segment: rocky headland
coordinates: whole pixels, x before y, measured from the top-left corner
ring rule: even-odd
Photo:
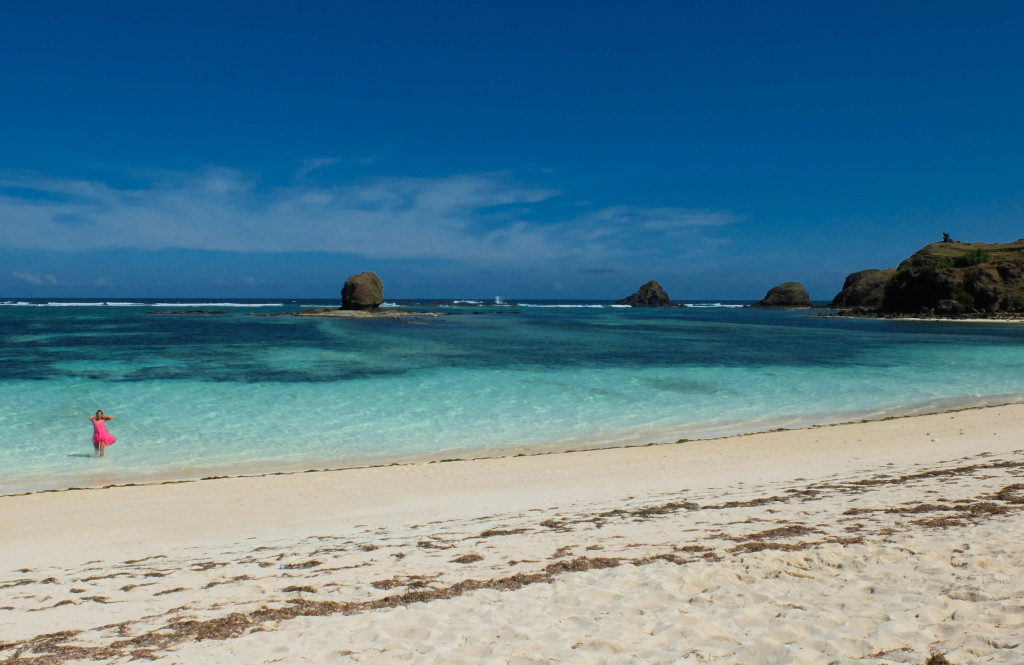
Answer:
[[[885,270],[866,270],[851,274],[831,305],[841,310],[840,315],[897,318],[980,318],[1003,319],[1024,317],[1024,238],[1010,243],[969,243],[945,240],[927,245],[900,263],[898,267]]]
[[[851,274],[847,277],[841,290],[832,301],[831,308],[855,308],[876,309],[882,306],[885,292],[885,286],[896,272],[895,267],[882,270],[874,269],[862,270]]]

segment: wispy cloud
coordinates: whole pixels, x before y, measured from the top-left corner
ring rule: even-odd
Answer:
[[[369,258],[460,259],[475,263],[521,263],[573,259],[607,265],[607,259],[630,256],[663,246],[672,236],[736,222],[739,218],[726,211],[634,206],[616,206],[588,211],[566,203],[567,217],[552,219],[537,212],[537,205],[551,202],[562,193],[554,187],[519,183],[507,173],[461,174],[435,178],[389,177],[328,186],[310,184],[302,175],[334,163],[332,159],[306,161],[292,186],[263,187],[255,177],[235,169],[211,168],[199,172],[150,174],[144,183],[128,189],[97,181],[56,179],[39,176],[0,176],[0,246],[70,251],[110,248],[164,249],[173,248],[250,252],[291,252],[314,251],[355,254]]]
[[[297,179],[302,179],[309,175],[313,171],[338,164],[341,161],[340,158],[318,158],[316,159],[304,160],[300,168],[295,175]]]
[[[57,283],[57,279],[51,274],[45,274],[41,275],[32,273],[15,271],[11,273],[14,278],[20,281],[23,281],[33,285],[40,286],[46,284],[53,285]]]

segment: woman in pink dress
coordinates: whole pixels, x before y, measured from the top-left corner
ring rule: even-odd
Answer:
[[[103,456],[105,447],[114,444],[117,439],[106,430],[106,421],[112,420],[114,417],[105,415],[102,410],[98,410],[95,416],[89,417],[94,429],[93,436],[93,440],[94,448],[99,456]]]

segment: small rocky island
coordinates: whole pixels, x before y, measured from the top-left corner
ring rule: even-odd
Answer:
[[[627,305],[633,307],[671,307],[675,306],[670,300],[668,295],[657,281],[651,280],[639,288],[638,291],[626,298],[616,301],[616,305]]]
[[[341,293],[343,310],[366,310],[377,309],[384,303],[383,292],[383,284],[379,277],[373,272],[362,272],[348,278],[344,284]]]
[[[426,313],[394,308],[380,309],[384,302],[382,281],[374,272],[363,272],[347,278],[341,291],[342,304],[340,309],[325,307],[298,311],[294,316],[305,317],[330,318],[393,319],[411,317],[436,317],[442,315],[438,313]]]
[[[841,309],[840,315],[854,316],[940,318],[1019,318],[1024,316],[1024,239],[1002,244],[956,242],[946,236],[943,241],[933,243],[919,250],[896,267],[885,270],[868,270],[850,274],[831,306]]]
[[[804,285],[798,282],[785,282],[769,289],[764,299],[750,306],[756,308],[779,309],[799,309],[813,307]]]

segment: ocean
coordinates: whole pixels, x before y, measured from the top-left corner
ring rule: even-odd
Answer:
[[[810,312],[745,309],[741,303],[691,303],[671,310],[611,307],[607,302],[554,301],[494,302],[460,301],[402,303],[420,311],[446,314],[435,318],[370,320],[304,318],[282,315],[337,302],[305,300],[10,300],[0,304],[0,493],[227,475],[665,442],[985,404],[1024,401],[1024,325],[828,318]],[[115,418],[107,427],[119,439],[103,459],[92,456],[90,416],[99,408]],[[222,314],[158,314],[189,309],[219,310]]]

